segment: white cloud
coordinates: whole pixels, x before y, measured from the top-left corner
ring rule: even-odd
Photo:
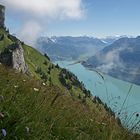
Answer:
[[[110,63],[114,62],[114,63],[119,61],[119,54],[120,50],[116,50],[118,49],[111,51],[107,53],[104,60],[102,60],[106,62],[104,63],[108,62],[106,63]]]
[[[109,71],[116,67],[116,63],[115,65],[113,62],[109,62],[111,63],[103,64],[102,65],[97,67],[96,69],[101,71],[105,73],[109,73]]]
[[[34,16],[46,16],[54,18],[60,17],[77,18],[81,18],[83,16],[82,1],[83,0],[2,0],[3,3],[8,7],[12,8],[13,10],[17,10],[22,12],[30,14]]]
[[[42,30],[42,29],[39,24],[34,21],[29,21],[25,23],[21,28],[21,29],[18,34],[20,39],[25,41],[27,44],[35,47],[35,43],[37,38],[39,37]]]
[[[82,0],[1,0],[1,3],[6,6],[6,7],[10,13],[16,13],[17,17],[18,15],[24,23],[25,24],[21,25],[21,28],[18,33],[16,33],[25,43],[29,43],[30,45],[34,45],[35,41],[42,31],[43,34],[44,29],[46,33],[46,28],[48,20],[50,21],[52,19],[68,19],[66,18],[75,19],[79,19],[83,17],[84,13],[83,7]]]
[[[118,48],[108,52],[108,53],[104,55],[103,53],[103,55],[101,54],[98,55],[97,58],[99,62],[103,62],[102,63],[101,65],[96,67],[97,69],[105,73],[109,73],[109,71],[116,68],[117,67],[118,67],[123,70],[124,68],[124,63],[121,61],[120,56],[120,52],[126,50],[124,49],[128,49],[124,47],[125,48]]]

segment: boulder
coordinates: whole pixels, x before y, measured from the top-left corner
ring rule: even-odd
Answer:
[[[0,62],[5,65],[8,66],[9,66],[18,71],[19,72],[26,73],[28,69],[28,67],[25,61],[24,56],[24,51],[20,42],[19,40],[18,42],[11,45],[6,48],[5,49],[0,55]]]

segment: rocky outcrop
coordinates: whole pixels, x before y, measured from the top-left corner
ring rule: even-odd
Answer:
[[[0,6],[0,27],[4,27],[5,25],[4,26],[5,16],[5,7],[1,5]]]
[[[13,36],[8,34],[8,36],[7,37],[12,41],[17,43],[13,43],[12,45],[8,46],[1,52],[0,53],[0,63],[1,63],[7,66],[11,67],[19,72],[26,73],[28,69],[28,67],[25,62],[24,55],[24,51],[22,47],[21,43],[17,38]],[[5,27],[4,23],[5,19],[5,7],[1,5],[0,6],[0,27]],[[3,40],[4,36],[5,35],[0,35],[0,41]]]
[[[24,56],[24,51],[20,42],[13,44],[7,47],[0,55],[0,62],[5,65],[8,66],[9,66],[18,71],[19,72],[26,73],[28,69],[28,67],[25,61]]]
[[[19,44],[15,47],[17,47],[14,51],[13,49],[12,56],[12,60],[13,68],[19,71],[20,72],[26,73],[24,72],[26,72],[28,68],[25,62],[24,57],[24,51],[21,45],[22,44]]]

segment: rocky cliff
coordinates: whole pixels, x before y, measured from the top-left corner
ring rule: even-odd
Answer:
[[[0,27],[4,27],[5,15],[5,7],[1,5],[0,6]]]
[[[12,51],[12,62],[13,68],[20,72],[26,73],[24,72],[26,72],[28,68],[25,62],[24,55],[24,51],[21,44],[19,42],[17,45],[16,43],[16,47],[15,45],[16,49]]]
[[[4,49],[4,50],[0,55],[0,62],[5,65],[8,66],[9,66],[18,71],[19,72],[26,73],[28,69],[28,67],[25,62],[24,55],[24,51],[20,42],[18,42],[16,43],[11,45]]]

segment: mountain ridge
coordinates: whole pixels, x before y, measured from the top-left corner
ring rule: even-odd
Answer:
[[[37,44],[37,49],[42,52],[46,52],[52,60],[73,60],[78,59],[83,56],[83,57],[89,55],[94,54],[98,51],[105,47],[106,45],[107,44],[97,38],[84,36],[75,37],[69,36],[62,36],[58,37],[54,36],[52,37],[42,37],[38,39]]]

